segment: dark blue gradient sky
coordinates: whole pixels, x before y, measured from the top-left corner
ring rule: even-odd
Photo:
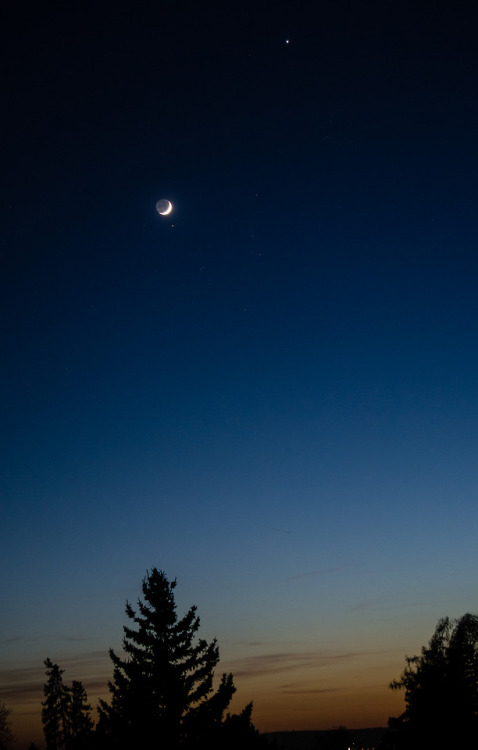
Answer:
[[[239,704],[253,700],[259,729],[382,725],[402,704],[386,685],[429,637],[439,616],[477,609],[478,376],[477,125],[476,9],[473,3],[327,2],[186,3],[172,2],[47,6],[25,17],[16,9],[3,10],[2,265],[1,567],[0,699],[15,707],[16,731],[23,737],[38,727],[44,659],[48,656],[67,668],[66,679],[84,678],[94,704],[111,672],[106,656],[108,646],[119,647],[125,598],[136,600],[144,571],[154,564],[179,580],[179,605],[198,604],[206,636],[218,636],[224,668],[236,671]],[[158,217],[154,203],[163,196],[175,203],[171,217]]]

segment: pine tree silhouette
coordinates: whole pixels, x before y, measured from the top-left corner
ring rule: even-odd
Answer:
[[[92,738],[93,722],[90,715],[91,707],[88,703],[86,691],[81,681],[74,680],[70,690],[70,735],[67,750],[84,750],[90,745]]]
[[[81,681],[73,681],[71,688],[64,684],[62,676],[64,672],[57,664],[53,664],[49,658],[44,663],[47,669],[46,673],[48,679],[44,686],[45,699],[42,703],[42,720],[47,750],[86,750],[92,742],[93,736],[93,722],[91,718],[91,708],[88,703],[86,691]]]
[[[44,693],[45,699],[42,703],[42,720],[47,750],[65,750],[70,736],[70,723],[69,712],[71,699],[69,690],[63,683],[62,677],[64,670],[47,658],[44,663],[46,668],[47,681],[44,686]]]
[[[127,601],[126,614],[136,627],[124,626],[123,659],[110,648],[110,656],[114,665],[113,680],[109,683],[110,703],[101,699],[98,709],[100,718],[98,727],[101,741],[113,748],[145,747],[151,744],[171,750],[175,748],[212,747],[223,723],[224,714],[235,691],[232,674],[224,674],[217,688],[213,686],[214,670],[219,660],[219,650],[215,639],[210,643],[196,637],[200,622],[195,606],[191,607],[183,618],[178,619],[174,595],[176,581],[169,581],[162,571],[154,568],[146,576],[142,584],[143,600],[138,600],[138,613]]]

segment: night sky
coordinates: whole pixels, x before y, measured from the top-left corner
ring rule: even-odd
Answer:
[[[197,603],[203,638],[218,637],[222,671],[233,671],[238,690],[233,709],[254,701],[253,721],[260,730],[382,726],[402,709],[403,697],[386,686],[429,638],[439,617],[478,610],[478,189],[478,13],[475,2],[299,0],[188,2],[142,2],[38,4],[35,10],[7,3],[2,12],[1,318],[1,537],[0,700],[13,708],[14,730],[23,741],[38,740],[45,657],[65,668],[64,680],[82,679],[94,706],[113,672],[106,650],[121,647],[125,600],[136,601],[145,571],[155,565],[177,580],[178,613]],[[154,207],[161,197],[173,201],[172,215],[160,217]]]

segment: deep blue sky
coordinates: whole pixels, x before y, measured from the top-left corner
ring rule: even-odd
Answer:
[[[179,578],[179,602],[199,605],[207,635],[217,635],[225,666],[235,670],[241,704],[253,699],[259,729],[384,723],[401,702],[386,686],[402,669],[404,654],[418,651],[440,617],[476,609],[478,393],[477,98],[476,11],[474,3],[272,2],[102,4],[101,8],[58,4],[23,15],[20,8],[3,10],[2,263],[1,565],[0,699],[15,707],[17,731],[38,720],[44,657],[68,667],[66,679],[85,678],[94,704],[112,670],[101,654],[120,643],[124,599],[136,599],[145,570],[154,565]],[[158,217],[154,203],[164,196],[175,204],[170,218]]]

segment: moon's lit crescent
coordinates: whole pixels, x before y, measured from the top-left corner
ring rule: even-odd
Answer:
[[[172,204],[169,200],[163,199],[159,201],[158,201],[156,205],[157,210],[160,215],[165,216],[171,213],[173,209],[173,205]]]

